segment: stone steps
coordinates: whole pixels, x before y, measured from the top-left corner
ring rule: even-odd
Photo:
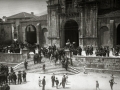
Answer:
[[[47,68],[44,70],[49,71],[53,69],[54,70],[58,69],[59,71],[59,67],[61,70],[61,66],[47,66],[49,67],[45,67]],[[41,68],[37,68],[29,71],[27,72],[38,72],[43,71],[42,66]]]
[[[45,61],[39,64],[34,64],[33,60],[29,60],[31,61],[28,61],[28,69],[32,69],[40,67],[42,67],[44,63],[47,65],[51,64],[48,62],[45,63]],[[24,67],[24,63],[22,61],[22,63],[18,65],[15,67],[14,68],[15,71],[24,70],[25,68]]]
[[[33,73],[46,74],[50,74],[54,73],[57,74],[61,74],[62,75],[67,73],[67,74],[71,75],[75,74],[80,73],[79,69],[75,68],[71,66],[70,65],[67,72],[64,67],[63,69],[62,66],[63,65],[57,65],[59,64],[55,65],[53,61],[51,63],[49,60],[45,58],[43,58],[42,63],[38,64],[34,64],[33,60],[29,60],[28,63],[28,70],[25,71],[28,73]],[[15,72],[20,71],[21,71],[25,70],[23,61],[22,63],[18,65],[14,68]],[[42,68],[43,66],[44,63],[46,67],[45,69],[45,73]]]

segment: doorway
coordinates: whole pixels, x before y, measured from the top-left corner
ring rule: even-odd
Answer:
[[[120,23],[117,28],[116,37],[116,44],[119,45],[120,45]]]
[[[29,44],[33,44],[37,43],[36,28],[34,25],[28,25],[26,28],[26,40]]]
[[[78,32],[79,34],[78,29],[78,25],[76,21],[72,20],[68,20],[65,24],[64,29],[64,33],[65,43],[65,45],[68,39],[70,40],[70,44],[71,43],[75,42],[76,44],[75,45],[76,47],[79,46],[79,36]]]

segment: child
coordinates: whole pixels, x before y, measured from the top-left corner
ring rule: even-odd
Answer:
[[[56,78],[55,83],[56,81],[56,88],[58,89],[59,80]]]
[[[100,90],[99,87],[99,83],[100,82],[96,81],[96,90]]]
[[[38,82],[39,87],[41,87],[41,81],[40,76]]]

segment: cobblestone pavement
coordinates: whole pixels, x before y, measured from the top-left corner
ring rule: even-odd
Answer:
[[[110,79],[110,74],[105,74],[95,73],[91,73],[87,74],[79,73],[81,74],[72,75],[68,76],[68,84],[66,86],[65,90],[96,90],[96,80],[98,80],[100,86],[100,90],[111,90],[110,87],[109,81]],[[42,79],[44,75],[45,76],[46,76],[46,87],[45,87],[46,89],[44,90],[57,90],[56,87],[53,87],[52,89],[51,80],[51,75],[45,75],[41,74],[42,75],[38,74],[28,73],[27,76],[27,83],[23,83],[20,85],[10,85],[10,89],[11,88],[10,90],[42,90],[42,89],[43,88],[38,86],[38,81],[39,75]],[[120,75],[115,75],[115,82],[118,83],[114,85],[114,89],[112,90],[120,90]],[[57,76],[60,82],[61,82],[61,80],[62,76],[60,75],[56,75],[56,78]],[[64,90],[61,85],[58,90]]]

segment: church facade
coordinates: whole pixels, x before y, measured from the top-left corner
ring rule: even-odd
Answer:
[[[94,47],[103,46],[107,46],[112,47],[119,46],[120,44],[119,36],[120,32],[120,5],[119,7],[120,1],[118,0],[49,0],[47,1],[48,5],[48,17],[47,21],[48,27],[48,44],[54,45],[55,44],[59,47],[64,47],[68,39],[69,39],[71,43],[76,42],[76,46],[79,46],[84,47],[87,45],[93,45]]]

